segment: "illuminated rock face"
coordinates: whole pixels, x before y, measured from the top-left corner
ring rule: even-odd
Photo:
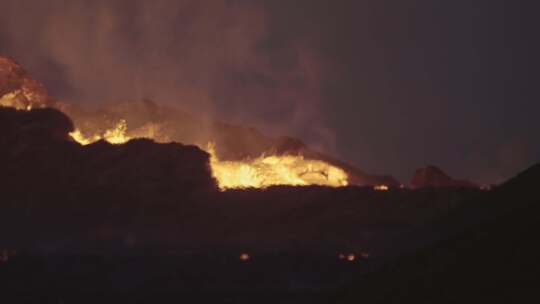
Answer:
[[[33,79],[25,72],[23,68],[10,58],[4,56],[0,56],[0,106],[13,107],[19,109],[28,109],[42,107],[46,106],[48,102],[48,94],[46,88],[40,83]]]

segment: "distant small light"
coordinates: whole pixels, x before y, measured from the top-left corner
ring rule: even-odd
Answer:
[[[338,257],[340,260],[344,260],[346,258],[345,254],[340,253],[338,256]]]
[[[379,191],[388,191],[389,189],[390,188],[386,185],[376,185],[375,187],[374,185],[374,190]]]
[[[347,258],[347,261],[351,262],[355,261],[356,257],[355,254],[348,254],[346,258]]]
[[[239,258],[240,258],[241,261],[248,261],[250,259],[250,255],[247,253],[241,253]]]

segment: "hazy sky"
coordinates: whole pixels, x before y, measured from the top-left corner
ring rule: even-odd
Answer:
[[[0,52],[14,57],[36,78],[44,83],[55,97],[90,106],[102,102],[146,98],[183,107],[193,112],[253,126],[270,133],[296,136],[319,148],[336,154],[368,172],[392,174],[407,182],[416,167],[433,163],[454,176],[486,182],[497,182],[540,160],[539,50],[537,8],[525,5],[526,1],[424,0],[395,1],[385,0],[297,0],[293,1],[259,0],[112,1],[0,0]]]

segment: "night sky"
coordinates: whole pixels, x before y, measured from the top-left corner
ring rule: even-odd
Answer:
[[[538,9],[525,1],[348,0],[243,1],[239,0],[121,1],[0,0],[0,53],[10,55],[47,86],[52,96],[89,107],[108,102],[147,98],[184,108],[196,114],[256,127],[268,133],[296,136],[317,148],[337,155],[368,172],[391,174],[406,182],[417,167],[434,164],[456,177],[485,182],[500,182],[540,160],[540,95],[538,91],[540,55]]]

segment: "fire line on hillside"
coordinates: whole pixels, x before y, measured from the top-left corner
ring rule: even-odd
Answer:
[[[220,189],[264,188],[277,185],[287,185],[296,186],[317,185],[335,187],[340,187],[349,185],[348,176],[345,170],[321,160],[308,159],[301,155],[263,155],[253,158],[246,158],[242,160],[222,160],[218,158],[217,149],[215,143],[209,143],[204,147],[198,146],[210,154],[210,164],[213,176],[217,181]],[[122,144],[136,138],[147,138],[160,142],[159,137],[157,139],[152,125],[138,130],[135,134],[131,134],[128,129],[128,123],[125,119],[121,119],[111,128],[107,129],[103,132],[92,134],[78,126],[70,134],[71,138],[82,145],[88,145],[103,139],[112,144]],[[16,108],[20,110],[30,110],[34,108],[42,108],[47,106],[36,95],[30,94],[32,88],[28,88],[22,91],[4,95],[0,101],[0,105]]]
[[[302,155],[263,155],[259,157],[240,160],[220,160],[217,155],[215,144],[210,143],[205,147],[200,147],[210,153],[210,163],[213,175],[216,179],[221,190],[241,188],[264,188],[276,185],[290,185],[294,186],[315,185],[321,185],[335,187],[348,186],[348,177],[344,170],[320,160],[305,159]],[[113,144],[122,144],[135,137],[127,136],[127,124],[126,120],[120,120],[115,127],[107,130],[102,134],[97,134],[86,136],[78,129],[69,134],[73,139],[84,146],[100,140],[105,140]],[[139,137],[154,139],[150,132],[141,132],[145,135]]]

